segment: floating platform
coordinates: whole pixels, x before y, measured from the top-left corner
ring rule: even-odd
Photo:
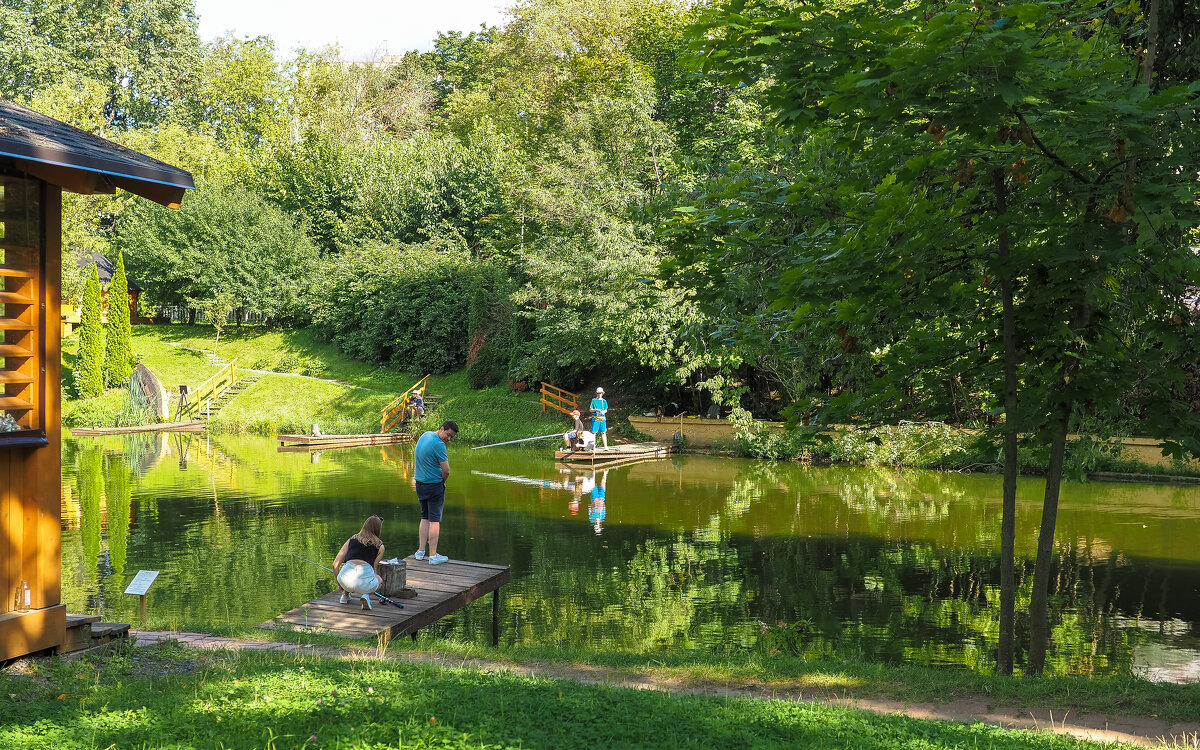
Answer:
[[[383,637],[386,641],[408,633],[415,639],[417,631],[462,608],[489,593],[493,594],[492,643],[498,645],[500,588],[511,579],[508,566],[454,560],[435,566],[409,556],[406,560],[406,586],[416,591],[415,598],[393,599],[403,604],[402,610],[373,596],[373,610],[363,610],[359,601],[340,605],[337,589],[259,625],[263,629],[285,628],[326,633],[351,638]]]
[[[277,452],[313,452],[341,448],[408,443],[414,441],[409,433],[379,433],[377,434],[343,435],[276,435],[280,445]]]
[[[557,461],[567,466],[598,467],[609,467],[621,464],[665,457],[671,454],[673,449],[670,444],[657,442],[612,445],[606,448],[598,446],[595,451],[571,450],[557,450],[554,457]]]
[[[125,427],[101,428],[97,427],[87,428],[71,428],[71,436],[102,436],[157,432],[177,432],[200,433],[206,431],[206,422],[202,420],[189,420],[185,421]]]

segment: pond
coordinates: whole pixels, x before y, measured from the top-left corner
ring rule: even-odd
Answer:
[[[814,467],[702,456],[679,456],[593,472],[556,467],[548,440],[539,448],[450,449],[452,470],[439,550],[453,558],[512,566],[512,581],[503,588],[501,638],[510,643],[631,651],[686,650],[793,652],[802,648],[883,660],[992,670],[996,638],[1001,483],[999,477],[861,467]],[[139,600],[121,593],[139,569],[161,570],[148,598],[150,621],[185,628],[190,624],[257,624],[332,589],[331,576],[288,552],[328,565],[339,546],[371,513],[383,516],[387,557],[413,553],[419,516],[411,482],[412,447],[386,446],[307,453],[278,453],[274,440],[175,434],[63,441],[63,594],[69,610],[135,623]],[[1056,674],[1139,674],[1162,680],[1200,680],[1200,487],[1089,483],[1063,486],[1053,577],[1053,642],[1047,669]],[[1018,607],[1028,601],[1041,503],[1041,481],[1023,480],[1018,500]],[[490,640],[491,602],[485,599],[430,628],[433,634],[484,643]],[[1027,640],[1027,622],[1019,621],[1018,638]]]

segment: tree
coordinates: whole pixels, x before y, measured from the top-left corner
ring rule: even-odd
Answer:
[[[819,3],[799,9],[735,2],[719,10],[695,34],[706,68],[742,82],[765,81],[782,130],[798,141],[825,137],[837,148],[837,160],[806,160],[795,182],[770,196],[744,191],[737,221],[722,232],[750,245],[759,217],[791,216],[796,230],[776,250],[786,266],[768,299],[783,332],[807,328],[839,342],[844,358],[867,363],[875,375],[832,399],[814,398],[797,406],[822,420],[882,421],[938,409],[945,399],[939,383],[973,380],[1003,419],[1005,469],[999,670],[1012,671],[1013,550],[1018,432],[1050,448],[1031,615],[1030,672],[1041,671],[1047,642],[1046,593],[1066,435],[1080,416],[1130,422],[1189,451],[1200,449],[1200,429],[1179,398],[1182,352],[1194,335],[1184,293],[1200,272],[1185,235],[1197,221],[1195,167],[1185,162],[1195,135],[1186,128],[1196,110],[1195,94],[1179,86],[1150,93],[1124,40],[1141,18],[1124,5],[1093,2],[953,5],[892,0],[882,3]],[[706,247],[683,247],[679,256],[701,278],[718,266],[729,240]],[[711,223],[726,207],[706,206],[682,221]],[[725,299],[720,283],[704,288],[711,299]],[[1131,394],[1120,404],[1113,393]]]
[[[148,296],[156,303],[186,305],[191,300],[210,300],[221,290],[230,297],[235,307],[263,313],[275,321],[308,316],[302,300],[316,264],[316,249],[302,228],[279,208],[242,187],[203,184],[175,211],[145,201],[134,205],[119,219],[114,243],[127,254],[129,266],[142,283]]]
[[[128,302],[128,283],[125,269],[123,253],[118,253],[117,261],[108,292],[108,327],[105,339],[105,373],[107,383],[111,386],[121,385],[132,373],[134,360],[132,350],[130,308]]]
[[[87,397],[95,397],[103,394],[105,356],[102,323],[102,294],[97,270],[94,264],[85,284],[79,339],[80,339],[77,369],[82,394]]]

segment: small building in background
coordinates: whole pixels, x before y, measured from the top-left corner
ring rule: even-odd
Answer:
[[[107,323],[107,318],[111,289],[112,278],[115,272],[115,264],[102,254],[97,252],[77,259],[78,266],[88,272],[93,264],[97,269],[102,290],[102,322]],[[82,301],[62,299],[62,336],[67,338],[81,321],[82,309]],[[130,319],[132,323],[144,322],[138,314],[140,296],[143,289],[127,274],[127,301],[130,312]]]
[[[61,469],[60,373],[62,197],[63,190],[84,194],[111,193],[120,188],[175,209],[193,183],[190,173],[0,98],[0,661],[59,648],[66,641],[66,612],[61,600]]]

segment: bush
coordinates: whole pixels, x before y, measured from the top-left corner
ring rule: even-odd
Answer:
[[[105,344],[105,379],[109,386],[120,386],[132,375],[134,358],[132,353],[130,311],[128,301],[128,284],[124,261],[123,253],[118,253],[115,269],[109,288],[108,327]]]
[[[65,427],[103,427],[116,426],[118,419],[117,410],[105,402],[93,399],[78,402],[68,411],[64,410],[63,423]]]
[[[437,240],[411,246],[363,248],[333,258],[326,264],[313,307],[314,325],[347,355],[375,364],[393,366],[409,372],[444,373],[462,368],[467,357],[469,301],[475,275],[468,252],[456,245]]]
[[[734,435],[741,455],[770,460],[785,460],[808,459],[823,451],[828,438],[812,430],[785,430],[771,429],[764,423],[754,419],[750,412],[740,407],[735,407],[727,419],[733,426]]]
[[[873,428],[849,429],[833,438],[830,448],[831,460],[859,463],[938,468],[961,464],[975,438],[942,422],[903,422],[898,425]]]
[[[94,264],[85,284],[79,337],[80,341],[77,369],[81,391],[84,396],[91,397],[99,396],[104,391],[104,347],[101,314],[101,289],[97,270]]]

